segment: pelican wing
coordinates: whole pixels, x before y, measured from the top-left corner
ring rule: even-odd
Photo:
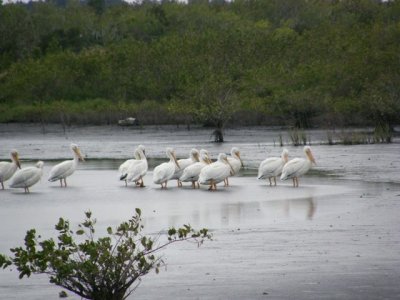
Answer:
[[[17,169],[17,165],[12,162],[0,162],[0,181],[5,181],[9,179],[15,173]]]
[[[48,181],[56,181],[66,177],[70,175],[74,172],[75,168],[73,160],[68,160],[55,165],[51,170],[49,176]]]
[[[299,171],[302,170],[302,169],[306,163],[306,160],[301,158],[294,158],[284,165],[282,172],[281,179],[282,180],[288,179],[293,177],[298,176]]]
[[[241,168],[241,161],[239,159],[232,157],[227,157],[228,161],[231,165],[233,169],[235,174],[237,174]]]
[[[271,157],[273,158],[264,159],[266,160],[262,161],[259,167],[258,174],[258,179],[260,179],[279,175],[279,174],[282,170],[283,164],[282,159],[277,157]]]
[[[140,162],[140,160],[134,159],[131,159],[127,160],[123,163],[120,165],[118,170],[121,175],[123,175],[127,173],[129,168],[133,165],[139,162]]]
[[[179,179],[184,182],[191,181],[197,181],[199,177],[199,175],[201,171],[207,164],[206,164],[203,162],[198,162],[189,166],[183,170],[183,174],[182,175]]]
[[[136,165],[141,163],[141,160],[133,159],[131,159],[124,162],[124,163],[120,165],[119,169],[120,175],[120,180],[124,180],[128,178],[128,174],[130,169],[134,168]]]
[[[143,176],[147,173],[148,167],[147,161],[145,160],[141,160],[137,162],[139,163],[132,164],[128,170],[127,173],[127,181],[135,181],[139,180],[139,178]]]
[[[217,162],[207,166],[203,169],[202,170],[199,176],[199,182],[203,184],[205,184],[211,181],[212,180],[216,182],[217,183],[223,180],[230,175],[230,168],[229,166],[224,164],[225,163],[219,163]]]
[[[167,163],[163,163],[155,168],[153,172],[153,179],[154,183],[161,183],[165,181],[170,179],[174,173],[175,167],[169,162],[165,162]]]
[[[36,167],[28,167],[23,169],[22,169],[15,173],[11,180],[10,187],[15,188],[20,188],[29,187],[31,186],[40,180],[42,174],[42,170]]]

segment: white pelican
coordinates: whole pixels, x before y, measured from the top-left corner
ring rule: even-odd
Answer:
[[[207,150],[202,149],[201,151],[200,149],[200,161],[193,164],[184,169],[182,175],[179,179],[180,181],[185,182],[192,182],[192,187],[195,188],[196,186],[196,181],[199,189],[199,183],[197,182],[199,178],[199,175],[202,169],[209,164],[211,164],[211,161],[208,154]]]
[[[175,171],[175,167],[180,167],[178,162],[176,159],[175,153],[173,149],[171,148],[167,148],[166,150],[166,154],[170,161],[161,164],[156,167],[153,172],[153,182],[157,184],[161,184],[161,188],[167,188],[167,183],[169,179],[171,179]]]
[[[312,163],[316,164],[315,160],[311,151],[311,149],[309,146],[305,146],[303,150],[306,156],[306,159],[302,158],[295,158],[291,160],[284,165],[280,179],[284,180],[292,178],[293,180],[293,185],[294,187],[298,187],[298,177],[305,174],[311,168],[312,164]]]
[[[144,187],[143,178],[146,174],[148,169],[148,164],[143,145],[141,148],[140,145],[137,149],[137,153],[140,159],[131,164],[127,171],[126,181],[133,182],[134,182],[141,187]]]
[[[233,174],[233,169],[229,162],[225,153],[220,153],[217,161],[211,164],[204,167],[201,171],[199,175],[199,181],[198,179],[199,184],[210,185],[209,190],[216,190],[216,184],[225,180],[229,176]]]
[[[238,173],[242,166],[243,168],[243,162],[240,156],[240,152],[238,148],[237,147],[233,147],[231,150],[231,156],[227,158],[232,168],[233,172],[232,176]],[[225,182],[225,186],[229,186],[229,184],[228,177],[223,181]]]
[[[21,167],[18,154],[16,150],[11,151],[11,162],[0,162],[0,180],[3,191],[4,189],[4,182],[11,178],[13,174],[18,170],[16,169],[21,168]]]
[[[174,173],[171,179],[176,179],[178,187],[181,187],[182,185],[180,178],[182,176],[184,169],[197,162],[199,162],[199,150],[192,148],[189,154],[189,158],[183,159],[179,159],[178,162],[180,168],[176,168]]]
[[[24,168],[20,170],[18,170],[12,178],[10,183],[10,187],[13,188],[24,188],[25,192],[26,193],[30,193],[29,188],[40,180],[43,173],[43,167],[44,163],[42,161],[38,161],[36,165],[37,166]]]
[[[125,180],[126,187],[127,185],[127,175],[128,170],[132,164],[136,164],[136,163],[140,162],[141,159],[139,154],[139,150],[143,152],[145,155],[145,147],[142,145],[140,145],[135,149],[134,154],[135,159],[129,159],[120,165],[118,170],[120,174],[120,181]]]
[[[269,180],[270,186],[272,186],[272,183],[271,178],[275,179],[274,180],[274,184],[276,187],[276,176],[279,176],[282,172],[283,167],[288,161],[288,157],[289,153],[287,149],[284,148],[281,154],[281,157],[272,157],[268,158],[261,162],[258,171],[258,179],[264,179],[268,178]]]
[[[54,166],[51,170],[49,176],[48,181],[53,182],[59,180],[60,180],[61,188],[63,185],[62,181],[64,178],[64,186],[67,187],[66,178],[67,177],[73,174],[78,164],[78,160],[84,161],[84,158],[83,158],[79,148],[76,144],[71,144],[70,147],[73,153],[74,158],[75,159],[71,160],[64,161]]]

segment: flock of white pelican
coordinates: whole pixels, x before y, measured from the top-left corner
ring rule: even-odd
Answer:
[[[181,187],[183,182],[190,182],[193,188],[200,188],[200,184],[209,186],[209,190],[217,190],[217,183],[224,182],[224,186],[229,186],[229,177],[236,175],[244,165],[238,148],[233,147],[229,157],[224,153],[220,153],[217,160],[213,163],[207,150],[192,149],[188,158],[177,160],[174,149],[166,148],[166,155],[169,160],[155,167],[153,171],[153,183],[161,185],[161,189],[166,189],[168,181],[177,179],[177,186]],[[298,178],[306,173],[316,163],[309,146],[304,146],[305,158],[295,158],[289,161],[289,154],[287,149],[283,149],[281,157],[270,157],[261,162],[258,171],[258,179],[269,179],[269,186],[276,185],[276,177],[280,176],[281,180],[293,179],[293,187],[298,187]],[[0,183],[4,191],[4,182],[10,179],[10,188],[24,188],[25,193],[29,193],[29,188],[39,181],[43,174],[43,161],[38,161],[34,167],[21,168],[17,151],[13,150],[11,154],[11,162],[0,162]],[[135,150],[133,159],[127,160],[119,166],[120,180],[125,181],[125,185],[132,182],[139,187],[144,187],[143,177],[148,173],[148,164],[144,145],[139,145]],[[77,144],[71,144],[70,148],[73,154],[73,159],[64,161],[52,167],[48,178],[49,182],[59,181],[61,187],[67,187],[66,178],[74,173],[79,161],[85,161]]]

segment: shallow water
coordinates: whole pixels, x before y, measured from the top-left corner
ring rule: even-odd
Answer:
[[[226,131],[226,144],[211,143],[208,129],[185,130],[172,127],[137,129],[113,127],[73,127],[65,134],[59,126],[47,126],[48,133],[42,134],[39,126],[13,124],[0,126],[0,160],[7,159],[10,149],[18,149],[24,167],[40,159],[45,161],[43,180],[31,188],[31,194],[24,194],[22,190],[0,190],[0,253],[7,253],[10,248],[21,244],[26,230],[33,227],[45,237],[54,236],[54,225],[61,215],[75,224],[83,220],[83,211],[91,210],[98,221],[100,235],[108,225],[116,225],[130,217],[136,207],[141,207],[146,233],[157,234],[170,227],[189,223],[196,228],[207,227],[214,233],[215,240],[198,249],[192,245],[172,246],[165,251],[169,269],[158,276],[149,275],[135,294],[142,299],[265,299],[266,291],[273,299],[355,299],[396,299],[400,294],[398,283],[400,276],[400,238],[398,231],[400,224],[400,146],[398,142],[380,145],[336,146],[320,145],[326,134],[322,131],[309,131],[317,165],[308,175],[300,178],[300,188],[294,189],[289,182],[279,182],[276,188],[256,179],[257,166],[268,156],[279,156],[282,148],[273,144],[282,132],[278,129],[258,128]],[[228,153],[233,146],[239,146],[246,169],[230,180],[231,187],[225,188],[220,185],[216,192],[208,192],[205,187],[194,191],[188,186],[178,189],[175,182],[170,182],[168,190],[162,190],[151,181],[153,167],[164,160],[166,146],[174,146],[179,157],[185,157],[192,147],[208,149],[214,159],[220,151]],[[15,273],[0,271],[0,299],[57,299],[59,289],[50,285],[45,276],[19,281]],[[119,181],[117,169],[120,163],[129,158],[138,144],[145,145],[151,168],[145,178],[146,187],[142,189]],[[59,161],[70,157],[70,142],[78,143],[87,159],[68,180],[69,188],[60,188],[57,182],[49,183],[46,179],[51,167]],[[302,147],[287,146],[291,157],[302,156]]]
[[[280,156],[282,149],[278,144],[279,135],[283,136],[285,146],[289,151],[290,158],[303,156],[302,147],[292,147],[287,130],[261,127],[238,129],[226,129],[225,134],[226,142],[221,144],[211,143],[210,129],[198,128],[188,131],[181,127],[167,126],[162,127],[150,126],[143,129],[134,127],[102,126],[73,127],[64,132],[60,125],[48,125],[44,135],[39,126],[24,124],[0,124],[0,160],[8,159],[11,149],[17,149],[22,160],[62,160],[72,157],[68,146],[73,142],[79,144],[87,160],[86,164],[81,164],[80,168],[101,169],[116,169],[123,160],[132,158],[135,147],[140,144],[145,145],[151,169],[165,158],[165,147],[174,147],[179,158],[187,157],[191,148],[206,148],[215,160],[219,152],[229,153],[231,148],[235,146],[239,148],[246,168],[245,174],[255,174],[250,170],[256,170],[263,159],[273,156]],[[397,137],[392,144],[375,144],[348,146],[338,145],[326,145],[326,130],[311,130],[306,132],[309,138],[317,164],[311,173],[334,175],[350,179],[378,182],[400,182],[400,141]]]

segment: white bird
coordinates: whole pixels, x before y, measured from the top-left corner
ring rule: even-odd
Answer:
[[[298,177],[305,174],[311,168],[312,164],[312,163],[316,164],[315,160],[311,151],[311,149],[309,146],[305,146],[303,150],[305,154],[306,158],[307,159],[301,158],[295,158],[291,160],[284,165],[280,179],[283,180],[289,179],[293,179],[293,185],[294,187],[298,187]]]
[[[192,148],[189,154],[189,158],[183,159],[179,159],[178,162],[180,168],[175,168],[175,171],[171,179],[176,179],[178,187],[181,187],[182,185],[180,178],[182,175],[184,170],[191,165],[197,162],[199,162],[199,150]]]
[[[135,149],[134,154],[135,159],[129,159],[120,165],[118,170],[120,174],[120,181],[125,180],[125,184],[127,185],[127,180],[128,170],[131,166],[133,164],[139,163],[141,159],[139,154],[139,150],[141,150],[145,155],[145,147],[142,145],[140,145]]]
[[[4,189],[4,182],[11,178],[17,170],[17,169],[21,167],[18,154],[16,150],[12,150],[14,151],[11,151],[11,162],[0,162],[0,180],[3,191]]]
[[[225,180],[229,176],[233,174],[233,169],[229,162],[225,153],[220,153],[217,161],[211,164],[204,167],[201,171],[199,175],[199,181],[198,179],[199,184],[206,185],[210,185],[209,190],[216,190],[216,184]]]
[[[134,182],[141,187],[144,187],[143,176],[145,176],[148,170],[148,164],[143,145],[137,148],[137,152],[139,159],[130,165],[127,171],[126,181],[133,182]]]
[[[243,162],[240,156],[240,152],[238,148],[237,147],[233,147],[231,150],[231,156],[227,158],[232,168],[233,172],[232,176],[238,173],[242,166],[243,168]],[[228,176],[225,181],[224,179],[225,185],[225,186],[229,186]]]
[[[22,169],[17,171],[11,180],[10,185],[11,188],[24,188],[25,192],[25,193],[29,193],[29,187],[33,186],[35,184],[41,179],[43,172],[43,167],[44,163],[42,161],[38,161],[36,165],[37,166],[24,168]]]
[[[279,176],[282,172],[283,167],[288,161],[288,157],[289,153],[287,149],[284,148],[281,154],[281,157],[272,157],[268,158],[261,162],[258,171],[258,179],[264,179],[268,178],[269,180],[270,186],[272,186],[272,183],[271,178],[275,179],[274,180],[274,184],[276,187],[276,176]]]
[[[159,165],[154,169],[153,174],[153,182],[157,184],[161,184],[161,188],[167,188],[167,184],[168,180],[172,178],[172,177],[175,172],[175,167],[180,167],[178,162],[176,158],[174,150],[171,148],[167,148],[166,150],[166,154],[169,159],[170,159],[169,162],[166,162]]]
[[[54,166],[51,170],[48,179],[48,181],[53,182],[59,180],[60,180],[61,188],[63,185],[62,181],[64,178],[64,186],[67,187],[66,178],[67,177],[73,174],[78,164],[78,160],[84,161],[84,158],[83,158],[79,148],[76,144],[71,144],[70,147],[73,153],[73,160],[70,160],[64,161]]]
[[[199,183],[197,182],[199,178],[199,175],[202,169],[209,164],[211,164],[211,161],[208,154],[207,150],[202,149],[201,151],[200,149],[200,161],[193,164],[184,169],[182,175],[179,179],[180,181],[185,182],[192,182],[192,187],[195,188],[196,186],[196,181],[199,189]]]

